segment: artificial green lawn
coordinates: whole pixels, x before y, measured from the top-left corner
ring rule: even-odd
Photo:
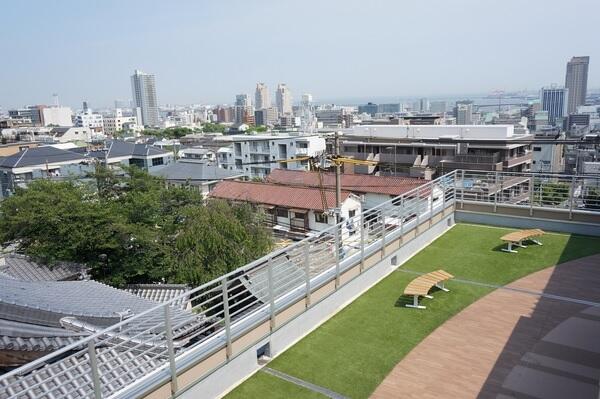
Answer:
[[[270,367],[353,398],[367,398],[397,363],[418,343],[446,320],[492,290],[485,287],[448,281],[449,293],[437,292],[433,300],[424,299],[421,303],[427,306],[426,311],[403,307],[412,300],[401,295],[405,286],[415,275],[398,270],[387,277],[305,338],[272,361]],[[459,224],[424,249],[403,265],[401,269],[426,272],[442,268],[459,278],[494,284],[505,284],[538,270],[566,261],[600,252],[600,239],[596,238],[561,234],[548,234],[542,237],[543,246],[532,245],[525,249],[518,248],[519,254],[511,254],[500,251],[501,243],[498,237],[515,230]],[[306,390],[287,395],[291,384],[273,377],[266,384],[264,373],[259,372],[231,393],[229,398],[277,398],[281,397],[308,398],[315,394]]]

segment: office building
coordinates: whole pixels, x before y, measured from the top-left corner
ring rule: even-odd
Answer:
[[[429,104],[429,100],[426,98],[420,98],[418,102],[419,106],[418,111],[421,112],[426,113],[424,112],[429,112],[430,105]]]
[[[368,104],[360,105],[358,107],[358,113],[360,114],[364,114],[362,113],[368,114],[373,117],[377,112],[378,114],[378,105],[370,102],[366,103]]]
[[[567,115],[576,112],[578,106],[584,105],[587,92],[588,69],[589,65],[589,56],[582,56],[580,57],[574,57],[567,63],[565,83],[565,86],[568,90],[568,96]]]
[[[445,113],[447,109],[447,105],[446,101],[432,101],[430,104],[430,112],[435,113]]]
[[[255,109],[258,110],[269,108],[271,107],[270,93],[266,84],[262,83],[257,83],[255,93]]]
[[[562,120],[567,114],[568,92],[570,91],[566,88],[554,87],[543,87],[540,92],[540,98],[542,110],[548,112],[548,120],[551,125],[555,125],[558,119]]]
[[[398,103],[392,103],[388,104],[379,104],[377,107],[377,112],[383,114],[390,114],[399,113],[400,111],[400,104]]]
[[[288,114],[292,114],[292,96],[290,91],[286,84],[280,83],[277,88],[276,95],[276,103],[278,110],[278,112],[282,115]]]
[[[131,78],[133,101],[134,108],[140,108],[141,114],[141,123],[145,126],[159,126],[159,113],[156,92],[155,77],[154,75],[145,73],[136,69]]]
[[[456,109],[456,121],[457,125],[469,125],[473,123],[473,111],[472,104],[457,104]]]

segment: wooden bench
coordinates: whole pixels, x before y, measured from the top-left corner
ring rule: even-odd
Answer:
[[[438,270],[420,276],[411,281],[404,290],[404,295],[409,295],[413,296],[413,304],[407,304],[404,306],[408,307],[421,309],[425,309],[426,307],[419,304],[419,295],[428,298],[433,299],[433,296],[429,295],[429,290],[435,286],[436,287],[443,291],[448,292],[449,290],[444,287],[444,282],[454,277],[454,276],[442,270]]]
[[[507,242],[507,248],[502,248],[502,251],[512,253],[517,253],[517,251],[513,249],[513,245],[518,247],[527,248],[523,243],[525,241],[529,241],[539,245],[543,244],[539,241],[534,238],[544,235],[544,231],[540,229],[530,229],[528,230],[523,230],[515,232],[509,233],[501,237],[501,240]]]

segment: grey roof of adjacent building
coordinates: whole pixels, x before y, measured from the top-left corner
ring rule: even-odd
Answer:
[[[83,349],[77,353],[55,362],[49,364],[28,374],[14,376],[0,381],[0,399],[18,398],[23,399],[47,399],[93,397],[93,388],[91,368],[87,351]],[[138,378],[156,369],[166,361],[164,357],[153,357],[147,354],[140,354],[133,352],[119,352],[111,348],[96,348],[97,361],[102,369],[101,379],[102,397],[108,397],[112,394],[124,388]]]
[[[107,141],[108,154],[108,158],[131,156],[140,157],[144,157],[169,154],[170,152],[148,144],[140,144],[119,140]]]
[[[26,351],[49,352],[77,342],[88,334],[69,331],[62,328],[43,326],[2,319],[0,319],[0,331],[3,331],[0,335],[0,351]]]
[[[191,288],[184,284],[136,284],[134,285],[129,285],[124,288],[125,291],[145,299],[161,303],[169,301],[183,294]],[[172,306],[181,309],[186,309],[189,302],[189,295],[183,296],[172,303]]]
[[[40,264],[35,262],[25,255],[15,254],[9,254],[0,257],[0,273],[6,277],[19,280],[28,281],[55,281],[76,280],[84,276],[86,272],[86,267],[80,264],[64,262],[51,266]]]
[[[27,148],[15,154],[6,157],[0,161],[0,167],[7,168],[12,168],[32,166],[42,165],[61,162],[73,162],[73,163],[86,161],[88,158],[84,155],[76,153],[71,151],[63,150],[53,147],[46,146],[42,147]]]
[[[89,332],[99,331],[124,319],[156,307],[157,303],[95,281],[23,281],[0,278],[0,318],[8,320],[54,327],[63,327],[65,318],[72,318],[78,322],[85,324],[85,329]],[[183,336],[197,328],[203,321],[198,316],[174,308],[173,313],[174,336]],[[163,317],[159,309],[138,318],[135,326],[131,326],[131,333],[147,331],[148,327],[156,324],[157,317]],[[153,335],[152,331],[144,334]]]
[[[68,132],[73,127],[53,127],[50,133],[60,137],[61,136]]]
[[[236,178],[244,176],[244,174],[239,172],[227,170],[216,166],[203,163],[179,161],[156,170],[150,171],[151,175],[160,176],[168,180],[179,180],[184,181],[188,180],[193,181],[211,181]]]

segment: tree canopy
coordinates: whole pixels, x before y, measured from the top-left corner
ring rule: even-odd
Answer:
[[[224,274],[269,252],[272,247],[271,235],[262,225],[260,215],[247,205],[232,205],[226,202],[215,200],[204,201],[200,194],[187,188],[166,187],[164,180],[150,175],[138,168],[132,166],[124,175],[116,175],[113,171],[100,167],[93,176],[94,185],[85,185],[80,182],[37,180],[30,183],[28,188],[17,190],[15,194],[0,203],[0,242],[17,244],[21,251],[45,263],[52,264],[59,261],[81,262],[88,265],[94,278],[116,286],[132,283],[171,282],[177,283],[199,284]]]

